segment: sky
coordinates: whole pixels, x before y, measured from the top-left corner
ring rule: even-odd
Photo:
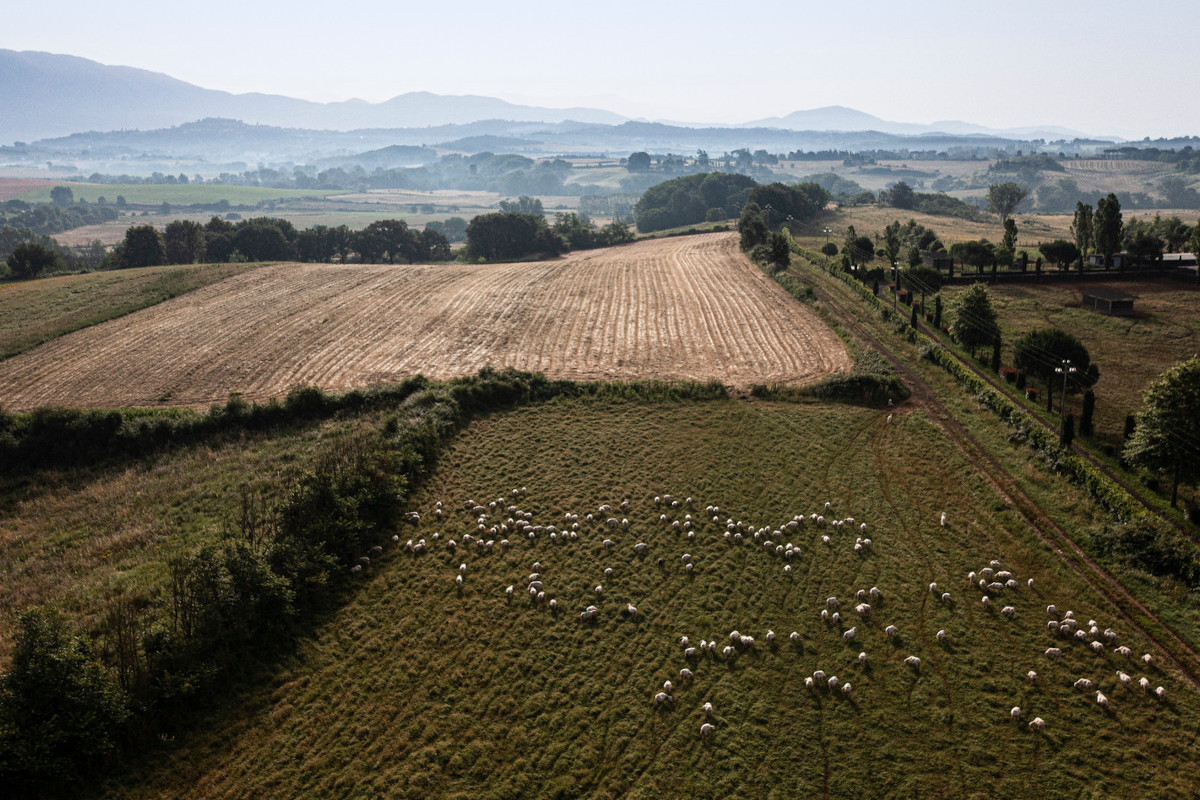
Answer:
[[[1054,125],[1092,134],[1132,138],[1200,134],[1200,104],[1195,101],[1200,52],[1194,37],[1200,11],[1194,0],[1160,0],[1079,2],[943,0],[813,2],[764,0],[758,3],[668,2],[547,3],[446,0],[431,2],[213,0],[197,5],[133,0],[112,4],[76,0],[36,3],[20,0],[5,9],[0,48],[60,53],[161,72],[203,87],[234,92],[266,92],[319,101],[359,98],[376,102],[410,91],[486,95],[524,104],[599,107],[632,117],[698,123],[738,123],[831,105],[848,106],[892,121],[922,123],[956,119],[996,128]]]

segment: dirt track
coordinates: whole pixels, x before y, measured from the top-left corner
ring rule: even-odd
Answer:
[[[851,366],[845,346],[810,310],[796,303],[738,252],[736,234],[716,234],[644,242],[624,247],[578,253],[554,262],[487,265],[398,266],[280,265],[246,273],[129,316],[77,332],[0,363],[0,405],[12,411],[52,405],[95,407],[178,405],[204,407],[238,392],[255,401],[280,396],[299,383],[340,391],[422,372],[434,379],[473,373],[487,365],[545,372],[548,376],[581,379],[619,378],[714,379],[738,387],[760,382],[806,383]]]

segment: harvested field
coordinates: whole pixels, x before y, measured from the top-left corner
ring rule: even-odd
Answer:
[[[52,405],[99,407],[176,405],[204,407],[237,392],[255,401],[280,396],[299,383],[341,391],[422,372],[434,379],[471,374],[486,366],[508,367],[577,379],[712,379],[738,387],[763,382],[806,383],[851,366],[845,346],[810,310],[796,303],[738,252],[735,233],[649,241],[581,253],[552,262],[485,265],[392,266],[280,265],[237,276],[130,316],[68,335],[0,364],[0,405],[14,411]]]

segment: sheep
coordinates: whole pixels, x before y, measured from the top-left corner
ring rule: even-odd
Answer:
[[[836,690],[839,685],[839,680],[836,676],[832,676],[828,678],[827,685],[830,690]]]
[[[857,631],[856,627],[852,627],[843,633],[843,637],[844,641],[848,643],[852,641],[855,636]]]
[[[773,644],[775,637],[775,633],[770,628],[767,632],[765,637],[768,644],[769,645]]]
[[[358,559],[359,564],[365,567],[369,567],[370,563],[370,558],[367,556],[363,556]]]
[[[702,710],[706,716],[711,717],[714,711],[713,706],[711,702],[705,702],[702,707]]]
[[[995,574],[995,578],[1000,581],[1007,581],[1013,577],[1011,571],[999,571]]]
[[[539,580],[535,580],[529,583],[529,588],[535,590],[540,591],[544,588],[543,583]]]
[[[951,603],[952,598],[950,593],[946,592],[941,595],[941,601],[943,604],[947,604]]]
[[[672,692],[674,687],[671,681],[669,679],[664,682],[662,686],[663,690],[669,693]]]
[[[1093,651],[1098,654],[1102,653],[1104,649],[1104,645],[1100,642],[1096,641],[1092,641],[1090,645]]]
[[[876,587],[874,586],[870,588],[869,593],[873,600],[878,601],[881,599],[882,595],[881,591]]]
[[[711,724],[706,722],[701,725],[700,732],[702,739],[707,739],[710,734],[715,730],[715,726]]]
[[[1029,670],[1026,674],[1027,679],[1031,685],[1036,685],[1038,677],[1037,673],[1033,670]]]
[[[1153,659],[1150,653],[1146,653],[1142,655],[1141,659],[1145,665],[1149,666],[1152,662]]]
[[[822,535],[822,542],[827,545],[831,544],[831,538],[827,535]]]
[[[835,625],[840,625],[841,621],[840,612],[834,612],[830,618],[831,622]]]
[[[946,631],[943,629],[937,631],[935,635],[937,640],[940,642],[945,642],[947,635]]]
[[[514,591],[514,585],[509,585],[505,591],[506,596],[510,599],[513,597]]]
[[[977,578],[977,573],[973,571],[970,571],[967,576],[967,581],[968,585],[974,584]]]
[[[994,570],[990,567],[986,567],[981,569],[979,573],[980,577],[984,579],[989,580],[993,579],[994,575]]]
[[[1103,633],[1103,634],[1109,643],[1111,645],[1115,643],[1117,635],[1111,628],[1106,628]]]
[[[552,612],[556,611],[557,605],[556,599],[551,599],[548,604],[549,608]]]
[[[1059,622],[1056,620],[1051,620],[1047,622],[1047,627],[1048,631],[1053,632],[1057,631],[1059,628]]]
[[[1043,719],[1039,717],[1036,717],[1027,725],[1031,728],[1037,731],[1042,731],[1044,727],[1044,723]]]
[[[865,667],[868,657],[865,651],[858,654],[858,661],[860,665]]]
[[[791,565],[785,565],[784,568],[784,572],[785,574],[790,575],[792,571],[792,569]]]
[[[1046,607],[1046,616],[1050,617],[1054,617],[1058,616],[1058,607],[1052,603]]]
[[[351,567],[349,571],[352,573],[357,573],[361,572],[362,568],[362,564],[356,564]]]
[[[607,538],[602,541],[602,547],[605,549],[610,549],[613,545],[612,540]]]
[[[1144,676],[1139,678],[1138,683],[1142,690],[1148,692],[1150,688],[1150,683],[1148,679]]]
[[[1166,691],[1164,687],[1160,686],[1157,686],[1154,691],[1155,696],[1160,700],[1165,699]]]
[[[739,643],[742,648],[747,649],[752,648],[756,640],[751,636],[741,636],[739,639]]]
[[[648,546],[645,542],[639,542],[634,545],[634,549],[635,553],[640,554],[646,550]]]
[[[1002,614],[1010,618],[1012,618],[1015,614],[1015,608],[1011,606],[1004,606],[1001,610]]]
[[[723,655],[725,659],[730,659],[734,654],[736,652],[732,646],[727,645],[723,649]]]
[[[455,579],[457,587],[460,588],[463,586],[463,577],[460,573]]]
[[[921,664],[920,658],[910,655],[904,659],[904,663],[914,669],[919,669]]]
[[[993,582],[989,583],[987,587],[989,591],[996,593],[1002,592],[1006,588],[1004,584],[999,582]]]
[[[665,692],[659,692],[654,695],[654,700],[657,706],[661,706],[670,703],[672,700],[671,696]]]
[[[685,553],[681,556],[681,560],[684,564],[691,562],[692,558],[691,553]]]
[[[697,649],[694,647],[689,647],[684,650],[684,657],[688,659],[693,658],[696,654]]]
[[[383,548],[377,545],[370,548],[369,553],[372,556],[380,556],[383,552]]]
[[[1115,652],[1123,657],[1128,658],[1131,656],[1132,652],[1127,646],[1122,645],[1115,648]]]
[[[1021,714],[1021,710],[1019,706],[1014,706],[1010,711],[1010,718],[1014,721],[1019,721]]]
[[[1128,687],[1132,684],[1132,680],[1130,676],[1122,671],[1117,670],[1116,674],[1117,678],[1122,685]]]
[[[810,691],[814,690],[815,686],[814,681],[812,677],[805,677],[805,687]]]
[[[824,683],[826,679],[826,675],[823,670],[818,669],[813,673],[812,677],[815,682],[820,683]]]
[[[679,677],[681,681],[689,680],[693,677],[693,673],[690,669],[684,668],[680,670]]]
[[[829,609],[836,609],[840,606],[836,597],[830,597],[826,599],[826,604]]]
[[[1078,689],[1089,690],[1093,689],[1093,682],[1086,678],[1080,678],[1074,682],[1073,686]]]
[[[945,528],[947,520],[947,514],[943,511],[940,516],[940,526]]]
[[[886,418],[886,424],[890,425],[893,419],[893,414],[889,413]]]
[[[539,591],[536,596],[537,603],[538,602],[542,602],[545,598],[545,592],[543,591]]]
[[[1098,691],[1096,693],[1096,702],[1102,709],[1107,710],[1109,702],[1108,698],[1102,692]]]
[[[862,617],[865,618],[870,614],[871,610],[871,606],[866,603],[860,603],[856,605],[854,610]]]
[[[638,616],[638,612],[637,608],[630,603],[627,603],[625,609],[625,613],[632,618],[636,618]]]
[[[1045,656],[1056,659],[1061,657],[1062,652],[1060,648],[1054,647],[1045,649]]]
[[[931,582],[929,585],[929,592],[932,594],[937,594],[938,586],[936,582]]]
[[[885,629],[885,634],[889,639],[893,637],[898,634],[899,630],[895,625],[888,625]]]
[[[823,622],[828,622],[829,618],[829,613],[827,609],[822,609],[820,613],[821,618]]]
[[[1027,586],[1030,590],[1034,588],[1034,579],[1030,577],[1027,581]]]
[[[990,609],[990,600],[988,596],[984,595],[981,599],[982,606],[986,609]]]
[[[789,636],[790,639],[793,644],[798,644],[800,640],[800,634],[796,631],[792,631]]]
[[[602,596],[603,592],[603,586],[598,584],[594,589],[595,593],[598,597]]]

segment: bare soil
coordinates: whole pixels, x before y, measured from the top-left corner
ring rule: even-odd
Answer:
[[[0,363],[0,406],[17,411],[55,405],[82,407],[206,406],[237,393],[255,401],[278,397],[300,384],[341,391],[421,373],[436,379],[471,374],[486,366],[513,367],[570,379],[713,379],[738,388],[765,382],[805,384],[852,365],[845,346],[809,309],[795,302],[737,250],[737,235],[726,233],[639,242],[628,246],[577,253],[556,261],[512,264],[423,266],[286,264],[254,270],[128,316],[68,335]]]

